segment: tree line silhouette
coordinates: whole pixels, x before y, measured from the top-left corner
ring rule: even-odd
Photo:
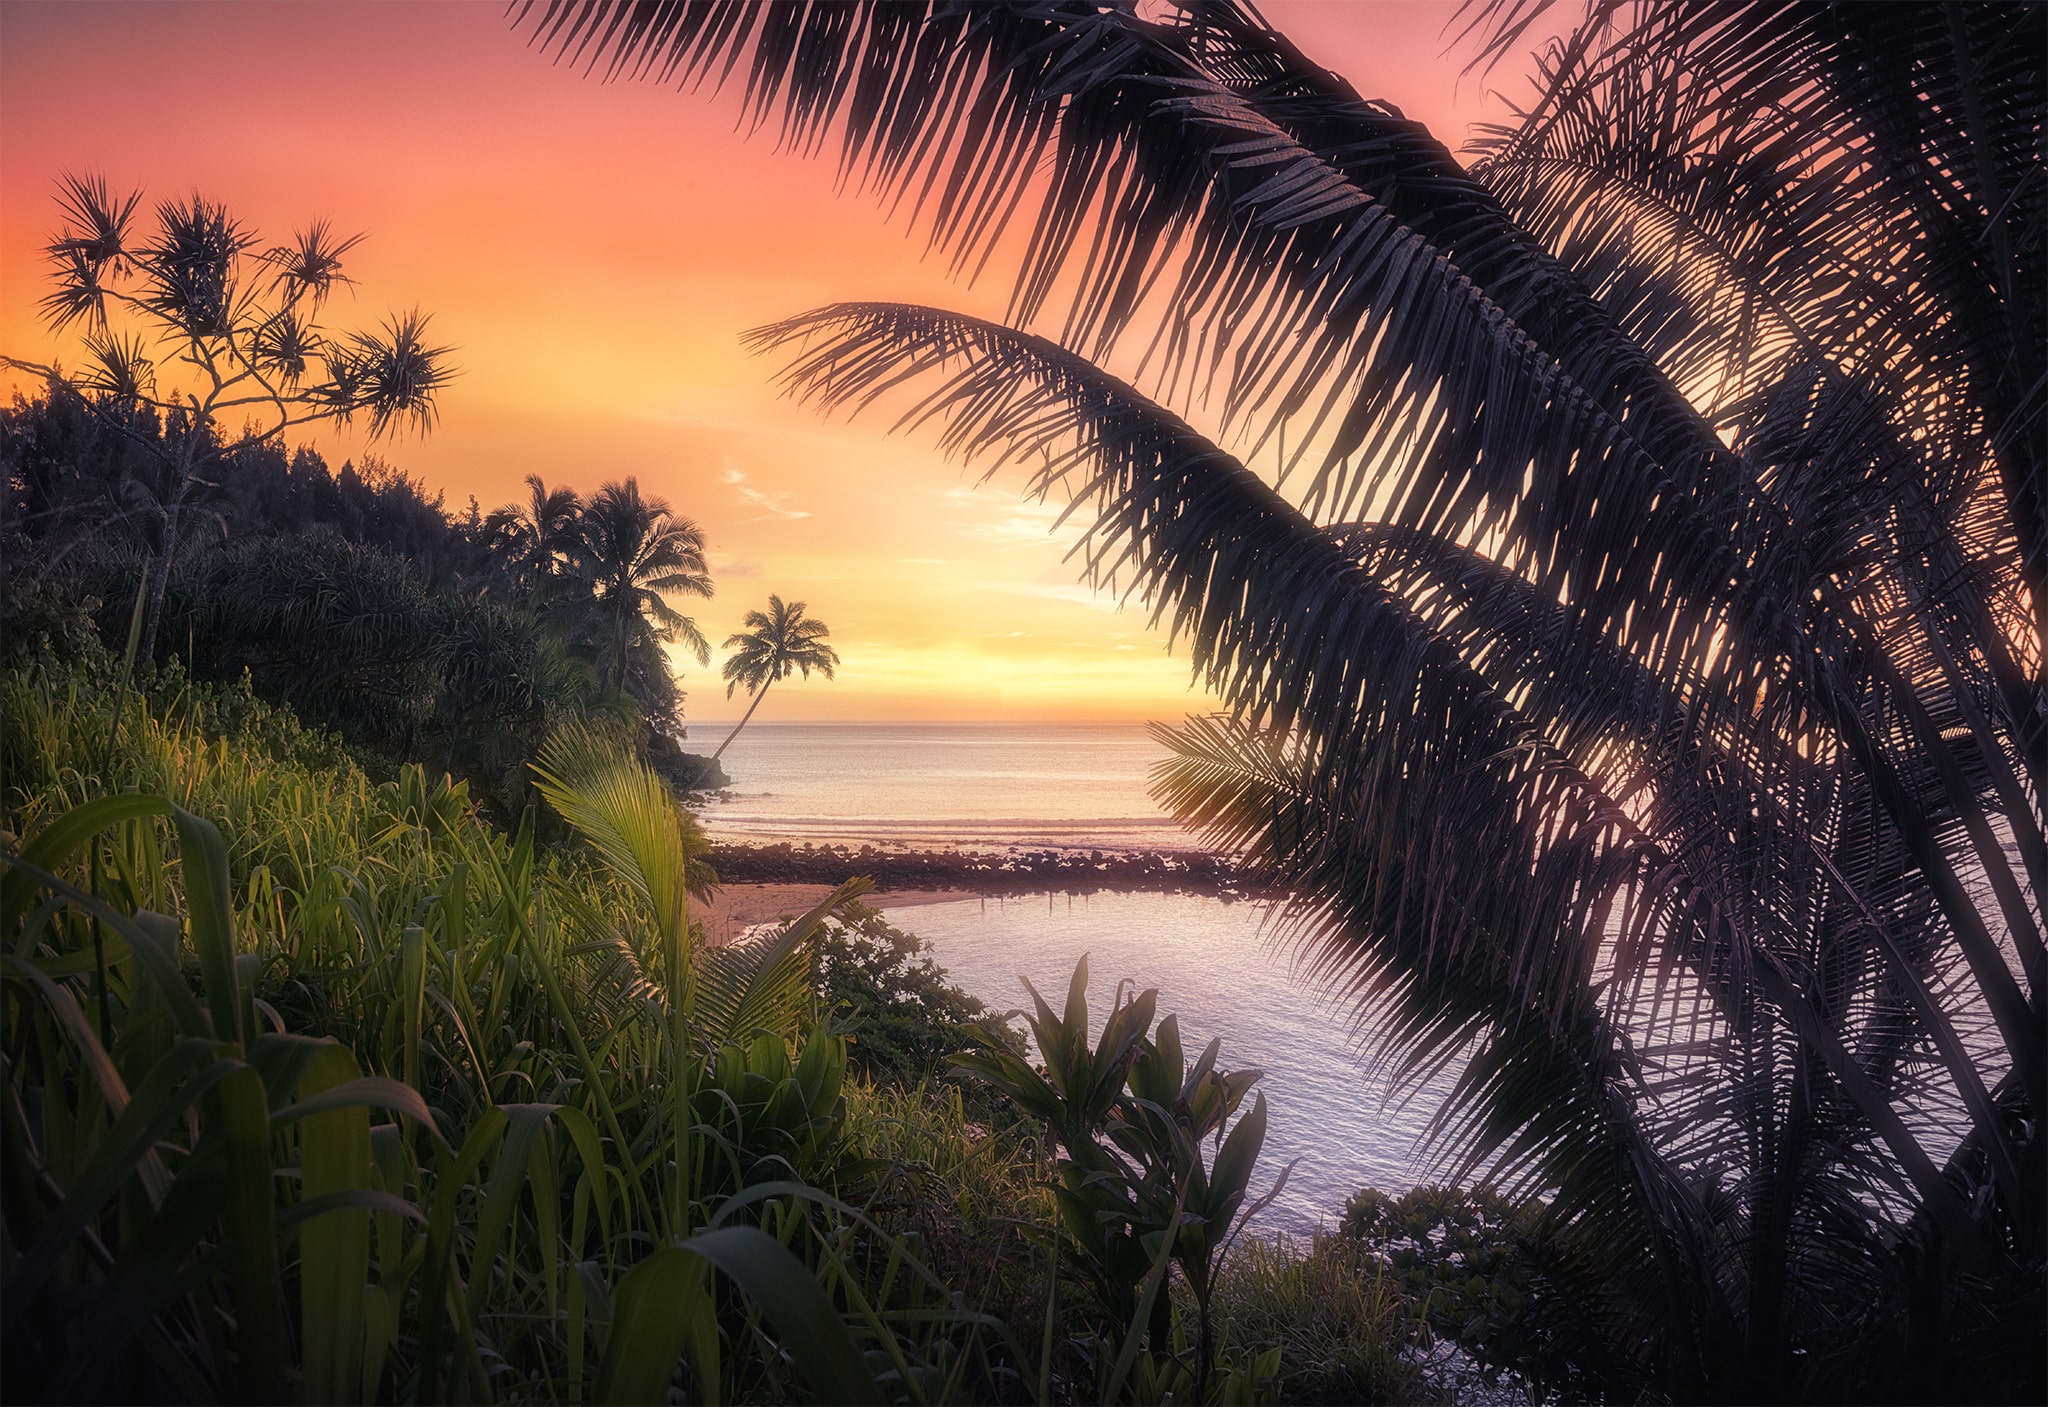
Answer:
[[[192,486],[164,582],[158,663],[230,683],[246,669],[258,695],[289,702],[302,717],[383,761],[425,760],[467,779],[500,809],[524,805],[531,751],[557,720],[574,713],[609,720],[637,738],[648,760],[685,786],[697,775],[682,751],[684,697],[662,647],[677,642],[706,664],[711,650],[695,623],[667,598],[711,596],[702,528],[627,476],[584,497],[530,478],[528,500],[485,513],[475,501],[456,513],[417,479],[370,453],[332,470],[318,450],[266,441],[220,449],[204,482]],[[188,433],[177,415],[131,406],[120,425],[62,385],[0,412],[0,449],[10,470],[4,520],[10,651],[63,636],[60,617],[86,611],[106,642],[125,638],[142,588],[165,553],[159,445]]]

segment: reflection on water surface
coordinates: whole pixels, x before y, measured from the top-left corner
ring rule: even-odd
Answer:
[[[1441,1073],[1403,1103],[1390,1099],[1386,1081],[1369,1075],[1350,1034],[1350,1017],[1290,973],[1286,955],[1275,951],[1262,935],[1268,905],[1181,894],[1131,893],[954,901],[888,911],[891,923],[926,939],[954,982],[1001,1011],[1029,1005],[1019,977],[1027,977],[1058,1010],[1077,959],[1089,955],[1091,1034],[1098,1034],[1120,979],[1160,989],[1160,1013],[1177,1012],[1190,1058],[1212,1037],[1222,1037],[1221,1065],[1261,1067],[1270,1117],[1268,1139],[1253,1192],[1262,1193],[1290,1160],[1298,1160],[1285,1191],[1254,1225],[1266,1230],[1310,1231],[1320,1219],[1334,1228],[1347,1196],[1366,1184],[1397,1191],[1434,1177],[1437,1164],[1416,1149],[1416,1140],[1449,1089],[1454,1073]]]

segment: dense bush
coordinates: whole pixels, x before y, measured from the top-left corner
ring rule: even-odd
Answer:
[[[662,590],[638,589],[621,598],[602,544],[637,553],[651,534],[696,531],[627,479],[596,496],[614,508],[603,543],[581,532],[595,507],[557,490],[564,517],[536,575],[534,556],[501,514],[452,514],[416,479],[372,456],[331,471],[317,451],[261,443],[219,448],[218,463],[185,490],[184,525],[163,565],[162,464],[151,453],[186,431],[149,410],[54,394],[0,408],[0,620],[9,623],[10,659],[78,659],[80,612],[89,612],[104,645],[120,655],[143,581],[161,586],[154,658],[145,646],[140,674],[177,662],[193,678],[232,683],[249,671],[257,692],[381,759],[385,770],[413,760],[464,778],[501,823],[516,818],[528,798],[527,762],[556,722],[569,715],[601,715],[625,723],[645,759],[679,783],[696,777],[699,765],[678,748],[683,698],[661,645],[674,634]],[[698,595],[710,592],[708,573],[686,577]]]
[[[985,1004],[948,982],[922,939],[890,924],[882,914],[856,903],[821,935],[819,949],[821,997],[851,1040],[854,1065],[874,1078],[911,1083],[939,1074],[948,1055],[991,1040],[1021,1053],[1023,1040],[1010,1027],[994,1019]]]
[[[1418,1302],[1436,1334],[1454,1339],[1485,1367],[1543,1378],[1544,1345],[1533,1332],[1532,1301],[1537,1294],[1537,1238],[1543,1234],[1543,1206],[1538,1202],[1512,1201],[1491,1188],[1468,1190],[1420,1185],[1396,1197],[1368,1188],[1349,1199],[1340,1224],[1340,1238],[1385,1272],[1405,1295]]]

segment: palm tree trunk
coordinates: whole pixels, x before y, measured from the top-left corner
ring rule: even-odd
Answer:
[[[713,755],[711,760],[715,762],[722,754],[750,719],[774,681],[772,676],[756,694],[752,703],[746,713]]]

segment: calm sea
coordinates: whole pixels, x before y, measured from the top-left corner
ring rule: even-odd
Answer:
[[[1338,1219],[1346,1197],[1366,1184],[1401,1191],[1438,1171],[1417,1140],[1448,1089],[1449,1075],[1398,1093],[1366,1066],[1349,1014],[1293,974],[1287,953],[1275,945],[1266,904],[1190,895],[1135,893],[953,901],[890,911],[891,922],[924,938],[954,981],[1001,1012],[1029,1004],[1021,978],[1029,978],[1057,1009],[1078,958],[1090,956],[1092,1023],[1097,1033],[1120,981],[1160,989],[1160,1013],[1177,1012],[1189,1056],[1219,1036],[1226,1067],[1260,1067],[1269,1108],[1269,1142],[1254,1189],[1264,1191],[1290,1162],[1288,1185],[1256,1225],[1300,1232]],[[1153,804],[1146,791],[1149,770],[1165,753],[1143,728],[985,725],[759,724],[748,726],[724,756],[735,787],[699,812],[714,838],[970,846],[1190,847],[1194,842]],[[693,727],[692,746],[708,751],[726,731],[703,723]]]
[[[738,839],[919,845],[1191,848],[1193,841],[1153,803],[1147,792],[1149,770],[1166,752],[1140,725],[1106,726],[754,722],[743,731],[721,759],[735,785],[699,809],[713,835]],[[689,747],[709,752],[731,725],[694,723]]]

